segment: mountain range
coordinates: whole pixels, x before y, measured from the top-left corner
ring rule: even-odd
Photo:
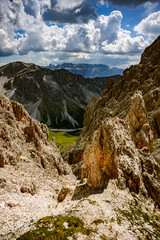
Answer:
[[[99,96],[104,88],[109,77],[102,78],[86,79],[82,75],[73,74],[65,69],[55,70],[53,71],[49,69],[40,67],[40,66],[33,64],[21,62],[14,62],[0,67],[0,91],[13,100],[17,101],[23,104],[27,110],[30,115],[41,122],[46,123],[50,127],[57,129],[70,129],[81,128],[83,123],[83,116],[87,105],[91,100],[95,96]],[[113,79],[117,79],[119,77],[114,75]]]
[[[104,77],[115,75],[120,75],[123,73],[123,69],[115,67],[111,68],[107,65],[101,64],[83,64],[85,63],[78,64],[66,63],[62,63],[64,64],[59,64],[57,65],[51,64],[48,66],[46,67],[52,70],[59,69],[66,69],[74,74],[80,74],[84,77],[87,78]]]

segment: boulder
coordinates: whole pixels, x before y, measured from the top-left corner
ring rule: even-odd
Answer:
[[[62,187],[62,188],[58,195],[58,201],[62,202],[64,200],[71,190],[70,189],[66,187]]]

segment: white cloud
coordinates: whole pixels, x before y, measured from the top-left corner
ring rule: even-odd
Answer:
[[[149,40],[145,40],[143,36],[132,37],[131,32],[123,29],[122,30],[121,23],[123,17],[121,11],[113,11],[107,16],[102,15],[95,19],[90,20],[86,23],[68,24],[64,24],[63,26],[53,25],[47,26],[43,20],[40,11],[40,7],[42,12],[45,8],[49,9],[51,6],[50,0],[21,0],[11,1],[1,0],[1,6],[0,39],[1,45],[0,52],[1,56],[14,55],[12,54],[27,55],[24,57],[30,56],[34,59],[34,55],[39,56],[41,51],[44,55],[35,61],[43,66],[42,62],[47,63],[47,56],[54,56],[55,61],[72,61],[79,60],[84,61],[96,59],[98,55],[103,59],[103,56],[112,55],[113,59],[115,55],[116,58],[122,59],[123,55],[133,54],[135,55],[143,50],[150,42]],[[63,1],[58,0],[56,5],[58,8],[63,10],[76,7],[84,1],[75,0],[73,1],[65,0],[66,6]],[[146,21],[153,26],[155,22],[157,27],[159,15],[154,16],[154,18],[152,13],[149,20],[144,19],[140,24],[135,27],[136,31],[140,31],[138,26],[144,21]],[[37,53],[32,55],[33,52]],[[140,27],[140,28],[142,32],[142,27]],[[155,31],[153,27],[152,31]]]
[[[39,61],[39,64],[43,66],[45,65],[49,65],[51,62],[48,58],[44,57],[41,57]]]
[[[145,10],[144,14],[148,16],[150,14],[154,12],[155,12],[156,9],[159,4],[158,2],[151,2],[149,1],[145,3],[144,6]]]
[[[108,43],[109,43],[117,39],[117,35],[121,25],[121,21],[123,17],[121,12],[119,11],[113,11],[109,16],[105,16],[103,15],[99,16],[97,20],[95,22],[95,27],[99,28],[101,33],[101,42],[106,41],[107,39]]]
[[[67,9],[72,9],[76,7],[81,5],[82,2],[84,2],[84,0],[62,0],[64,1],[60,0],[57,0],[57,2],[55,6],[55,9],[59,11],[61,11]]]
[[[144,35],[157,37],[160,33],[160,11],[156,12],[151,14],[146,18],[141,21],[138,25],[134,27],[134,32],[135,30],[138,34],[142,34]]]
[[[134,54],[142,52],[146,46],[147,47],[149,44],[150,43],[141,36],[138,36],[133,38],[129,35],[131,34],[130,31],[125,31],[127,30],[120,29],[120,30],[118,33],[117,39],[109,44],[108,43],[107,41],[104,41],[102,45],[102,50],[107,53],[118,54],[125,54],[134,53]]]
[[[1,42],[0,47],[0,56],[5,56],[12,55],[18,53],[16,49],[17,44],[17,40],[13,41],[11,41],[11,40],[6,32],[2,29],[0,29],[0,44]]]

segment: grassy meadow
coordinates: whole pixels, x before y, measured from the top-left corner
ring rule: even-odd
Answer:
[[[77,140],[80,134],[80,131],[70,133],[64,132],[57,132],[49,131],[49,136],[48,141],[50,142],[54,136],[55,140],[57,146],[61,151],[62,152],[66,151],[70,145],[74,144]]]

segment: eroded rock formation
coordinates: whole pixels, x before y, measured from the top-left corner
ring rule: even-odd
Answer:
[[[139,193],[146,196],[151,196],[159,206],[160,198],[160,167],[154,159],[151,153],[153,136],[151,128],[148,120],[148,116],[142,95],[138,90],[132,98],[132,103],[131,108],[124,121],[116,117],[109,117],[102,121],[101,125],[94,133],[90,142],[86,146],[82,156],[87,175],[87,184],[91,187],[101,187],[108,184],[110,179],[117,179],[117,183],[120,188],[128,187],[132,191],[138,194]]]
[[[38,164],[39,163],[41,167],[46,169],[46,170],[55,174],[62,174],[67,172],[67,168],[64,163],[59,151],[56,146],[54,140],[50,143],[48,143],[48,127],[44,124],[40,124],[37,120],[33,120],[28,114],[22,105],[13,101],[9,99],[3,95],[0,95],[0,167],[3,167],[7,164],[12,165],[16,165],[17,163],[26,159],[28,161],[33,161]]]
[[[102,94],[100,98],[94,97],[87,107],[85,112],[83,124],[83,129],[80,137],[76,144],[70,153],[70,162],[74,163],[78,162],[82,160],[82,155],[86,145],[90,142],[95,131],[101,126],[102,122],[108,117],[118,117],[124,119],[127,115],[131,107],[131,99],[134,94],[139,89],[142,93],[148,116],[148,120],[151,128],[153,132],[154,139],[159,138],[160,136],[160,69],[160,36],[143,52],[140,63],[137,65],[132,66],[124,71],[123,76],[119,77],[116,83],[111,79],[107,82],[106,87]],[[149,134],[146,138],[149,146],[151,143],[151,138],[148,127],[148,121],[145,126],[143,123],[143,129],[139,132],[139,126],[132,126],[133,130],[132,138],[137,128],[140,139],[141,135],[148,133]],[[145,144],[143,143],[140,147],[137,141],[137,147],[141,148]],[[138,115],[133,117],[139,118]],[[144,120],[145,118],[146,112],[144,115]],[[136,137],[138,140],[138,135]],[[135,108],[139,106],[135,106]]]
[[[128,122],[131,133],[131,137],[137,148],[142,148],[145,146],[146,146],[150,149],[152,148],[153,138],[153,134],[149,123],[148,116],[143,98],[141,92],[137,91],[131,99],[131,108],[125,119]]]

